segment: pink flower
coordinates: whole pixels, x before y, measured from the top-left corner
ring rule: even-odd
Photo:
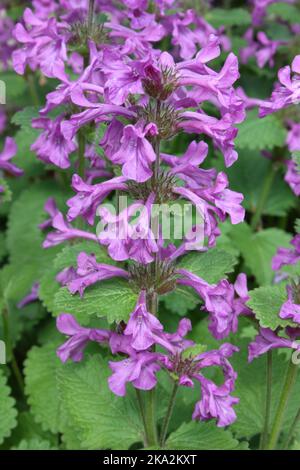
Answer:
[[[78,291],[81,297],[82,297],[85,289],[89,286],[94,284],[100,281],[114,277],[123,277],[128,278],[128,273],[124,270],[120,268],[114,266],[101,263],[97,263],[96,258],[94,254],[88,255],[82,251],[77,258],[77,266],[76,275],[71,277],[72,278],[68,284],[69,291],[74,295]]]
[[[13,138],[9,137],[7,137],[4,143],[4,147],[1,153],[0,154],[0,169],[15,176],[19,176],[23,175],[23,170],[19,169],[17,166],[10,162],[10,161],[16,154],[18,149],[16,144]]]
[[[121,140],[121,145],[118,151],[111,156],[110,158],[113,163],[122,165],[122,174],[127,178],[141,183],[149,179],[153,173],[151,166],[156,159],[156,155],[150,143],[146,137],[148,133],[151,136],[156,135],[158,132],[155,124],[150,123],[145,126],[143,122],[141,121],[134,126],[130,125],[125,126]]]
[[[57,323],[56,321],[57,328],[60,332],[70,337],[64,344],[57,349],[57,355],[63,363],[64,362],[71,358],[74,362],[78,362],[82,360],[84,350],[89,341],[94,341],[100,343],[108,342],[111,332],[106,330],[86,328],[80,326],[71,314],[60,314],[57,318]]]

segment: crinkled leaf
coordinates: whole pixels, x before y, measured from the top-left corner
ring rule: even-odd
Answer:
[[[231,432],[217,427],[215,423],[200,423],[191,421],[188,423],[184,423],[175,431],[171,433],[166,442],[166,449],[175,450],[232,450],[237,449],[240,442],[233,438]]]
[[[239,132],[235,142],[237,147],[242,149],[259,150],[271,149],[277,146],[281,147],[284,146],[286,138],[286,130],[282,124],[274,115],[270,115],[261,120],[257,114],[257,110],[252,110],[247,113],[247,118],[242,123],[237,125]]]
[[[274,277],[274,272],[271,266],[272,259],[275,255],[278,247],[289,247],[290,236],[291,235],[278,228],[270,228],[253,233],[250,228],[246,223],[244,223],[232,228],[231,236],[233,243],[237,246],[243,257],[246,265],[251,271],[256,278],[257,282],[262,285],[270,285]]]
[[[24,451],[35,450],[58,450],[58,448],[52,446],[51,442],[44,440],[40,438],[31,438],[33,439],[25,440],[26,439],[21,440],[17,446],[12,447],[12,450],[20,450]]]
[[[275,331],[278,327],[297,326],[292,321],[284,320],[279,317],[279,313],[283,303],[287,301],[287,294],[285,285],[279,284],[271,286],[261,287],[253,290],[249,292],[250,300],[246,303],[254,312],[256,317],[259,321],[260,325],[265,328],[269,328]]]
[[[136,397],[132,389],[128,390],[126,397],[118,397],[110,391],[107,384],[108,368],[104,360],[95,356],[91,356],[79,364],[66,363],[59,374],[59,383],[63,404],[80,430],[82,447],[88,449],[116,449],[120,450],[127,449],[132,445],[142,441],[141,431],[142,427],[136,405]]]
[[[64,419],[63,407],[58,396],[57,381],[56,377],[58,372],[62,365],[56,354],[56,345],[52,343],[39,347],[33,347],[29,352],[25,364],[25,388],[32,414],[34,415],[36,421],[41,424],[44,430],[49,430],[54,433],[58,432],[61,430]]]
[[[106,317],[109,323],[124,321],[128,320],[130,314],[134,309],[139,294],[131,288],[128,282],[121,279],[115,279],[100,282],[96,285],[92,286],[86,290],[82,299],[78,294],[72,295],[67,288],[61,288],[55,296],[54,313],[57,314],[64,312],[75,315],[78,320],[86,321],[89,316],[93,315],[99,317]]]
[[[238,437],[250,438],[261,433],[264,423],[264,417],[266,390],[266,354],[256,359],[252,363],[248,364],[248,346],[249,340],[245,340],[237,342],[240,349],[239,354],[235,354],[230,360],[238,375],[234,395],[240,397],[240,402],[234,407],[237,414],[237,419],[231,427]],[[270,423],[273,424],[285,378],[289,364],[284,354],[274,351],[273,356],[272,398],[271,401],[271,416]],[[297,380],[293,388],[284,417],[282,431],[289,429],[294,419],[299,408],[300,380],[300,375],[298,374]]]
[[[11,392],[10,388],[7,383],[7,380],[2,370],[0,368],[0,443],[2,443],[4,439],[9,436],[12,430],[16,426],[17,422],[16,420],[17,412],[15,406],[15,400],[11,396]]]
[[[178,269],[185,269],[202,278],[209,283],[216,283],[222,279],[226,278],[226,274],[232,272],[237,260],[233,255],[222,250],[216,249],[211,249],[204,253],[194,252],[184,256],[178,264]]]

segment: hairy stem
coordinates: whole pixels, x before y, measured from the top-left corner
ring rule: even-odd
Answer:
[[[146,440],[146,431],[147,427],[146,424],[146,420],[144,411],[144,407],[143,400],[141,395],[141,391],[139,389],[135,389],[140,413],[144,428],[145,434],[145,446],[149,445],[148,444],[148,442]]]
[[[296,378],[298,369],[298,366],[292,363],[291,360],[287,373],[286,378],[281,395],[279,403],[275,417],[268,444],[267,449],[272,450],[276,448],[276,447],[281,430],[286,409]]]
[[[264,425],[260,441],[260,448],[261,450],[265,449],[268,439],[269,434],[270,412],[271,408],[272,390],[272,368],[273,370],[272,363],[273,363],[272,356],[272,351],[268,351],[267,355],[266,374],[266,387],[265,404]]]
[[[11,340],[10,329],[9,325],[8,312],[6,308],[4,308],[2,314],[3,325],[4,339],[7,351],[7,355],[11,357],[11,366],[18,385],[23,396],[24,394],[24,384],[22,374],[20,370],[16,359],[14,353]]]
[[[285,442],[283,447],[284,449],[288,449],[293,440],[296,430],[298,424],[300,420],[300,407],[297,413],[289,431]]]
[[[39,107],[40,105],[40,101],[36,86],[35,77],[33,73],[29,73],[25,75],[26,77],[27,82],[31,98],[34,105],[35,106]]]
[[[272,187],[277,170],[277,166],[273,164],[265,179],[263,187],[260,196],[256,209],[251,221],[251,227],[254,231],[255,230],[260,222],[265,206]]]
[[[160,447],[163,448],[166,438],[170,421],[172,416],[176,400],[176,397],[178,389],[178,382],[175,382],[173,386],[173,387],[168,407],[166,415],[163,424],[160,439]]]
[[[83,131],[81,129],[78,133],[78,172],[79,176],[83,179],[85,178],[85,154],[86,138]]]
[[[88,27],[90,32],[93,26],[94,10],[95,0],[89,0],[88,17]]]

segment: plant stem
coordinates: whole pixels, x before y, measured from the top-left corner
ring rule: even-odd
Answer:
[[[24,394],[24,385],[23,378],[16,359],[14,353],[12,346],[10,332],[8,314],[8,312],[6,308],[4,308],[2,313],[3,325],[4,336],[4,340],[7,350],[7,355],[11,356],[11,366],[20,390],[22,394],[23,396]]]
[[[40,106],[40,102],[38,93],[36,87],[34,74],[30,73],[29,72],[26,76],[26,78],[30,94],[32,101],[34,105],[39,107]]]
[[[286,378],[281,395],[279,403],[270,436],[270,439],[267,448],[268,450],[272,450],[276,448],[276,447],[281,430],[285,412],[292,390],[294,384],[296,379],[298,369],[298,365],[292,363],[291,361],[288,369]]]
[[[142,420],[145,432],[145,439],[146,437],[146,422],[144,410],[143,401],[141,394],[141,391],[138,389],[134,389],[136,390],[136,394],[139,407],[140,413]],[[145,440],[145,445],[147,446],[148,444]]]
[[[160,162],[160,139],[159,135],[155,137],[154,146],[154,150],[156,154],[155,166],[154,173],[154,177],[157,182],[158,176],[159,178]],[[160,100],[156,100],[156,122],[159,122],[159,118],[160,114],[161,104]]]
[[[288,433],[288,434],[287,438],[283,447],[283,449],[288,449],[290,445],[291,444],[296,431],[296,428],[300,419],[300,407],[294,420]]]
[[[265,408],[264,421],[264,425],[263,430],[261,435],[260,446],[261,450],[265,449],[268,439],[269,432],[270,414],[271,407],[272,391],[272,361],[273,363],[272,356],[272,351],[268,351],[267,355],[266,376],[267,379],[266,384]]]
[[[173,386],[173,387],[168,407],[166,415],[163,423],[160,440],[160,447],[163,448],[166,438],[169,425],[173,412],[175,404],[177,392],[178,390],[178,382],[175,382]]]
[[[155,388],[145,392],[143,396],[145,397],[144,402],[145,430],[147,446],[156,446],[158,442],[157,433],[156,417],[155,408],[156,403],[155,396]],[[157,314],[158,301],[157,300],[157,293],[153,292],[147,296],[147,302],[148,308],[151,313],[156,316]]]
[[[251,225],[251,229],[255,230],[261,219],[262,214],[273,183],[277,170],[277,166],[273,164],[265,179],[261,194],[257,205],[256,210],[252,218]]]
[[[155,389],[145,392],[145,397],[144,401],[145,405],[145,423],[146,441],[148,446],[156,446],[158,441],[157,438],[156,415],[155,410],[156,401],[155,398]]]
[[[79,176],[83,179],[85,178],[85,151],[86,139],[83,131],[81,129],[78,133],[78,172]]]
[[[89,0],[88,17],[88,28],[91,32],[91,30],[93,26],[94,8],[95,0]]]

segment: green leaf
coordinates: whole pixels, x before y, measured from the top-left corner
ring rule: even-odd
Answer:
[[[239,132],[237,138],[234,140],[237,147],[242,149],[259,150],[272,149],[277,146],[281,147],[284,146],[286,138],[286,130],[278,119],[274,115],[270,115],[262,119],[258,118],[256,109],[248,112],[246,120],[242,123],[237,125]]]
[[[17,125],[26,129],[28,129],[32,127],[32,119],[35,118],[39,117],[39,108],[34,106],[28,106],[14,114],[11,119],[11,122]]]
[[[222,279],[227,278],[226,274],[232,272],[237,261],[233,255],[222,250],[216,249],[212,249],[202,253],[194,252],[184,256],[178,264],[178,269],[185,269],[202,278],[209,283],[216,283]]]
[[[274,228],[265,229],[255,233],[252,232],[249,226],[245,223],[232,227],[231,238],[240,251],[245,261],[246,266],[250,269],[252,273],[256,278],[257,282],[262,285],[267,285],[272,283],[274,276],[274,272],[271,266],[272,259],[276,253],[278,247],[289,247],[290,235],[287,233],[280,229]]]
[[[232,450],[237,449],[240,442],[233,438],[232,434],[228,431],[217,427],[215,423],[199,423],[191,421],[188,423],[184,423],[175,431],[171,433],[166,443],[166,449],[175,450]]]
[[[249,439],[254,436],[261,433],[264,423],[264,417],[266,390],[266,354],[256,359],[252,363],[248,363],[248,347],[249,339],[236,342],[241,351],[232,357],[230,361],[238,375],[234,395],[240,398],[240,402],[234,407],[237,414],[237,419],[230,428],[235,433],[237,438],[243,437]],[[270,423],[273,424],[289,363],[285,354],[274,351],[273,356],[272,399],[271,397],[271,412]],[[289,430],[299,408],[300,378],[299,373],[297,379],[292,391],[284,417],[283,426],[283,431]]]
[[[249,13],[246,9],[240,8],[230,8],[230,10],[219,8],[213,8],[207,13],[205,17],[208,22],[212,24],[216,28],[223,26],[246,26],[251,24],[251,17]]]
[[[163,296],[161,300],[164,302],[166,307],[172,312],[181,316],[185,316],[188,311],[195,309],[201,300],[195,291],[191,287],[181,285],[177,285],[175,290]]]
[[[43,430],[49,430],[54,433],[60,432],[64,421],[63,407],[58,397],[57,381],[56,377],[58,372],[63,366],[56,355],[56,345],[52,343],[39,347],[33,347],[29,352],[25,364],[25,389],[32,414],[34,415],[36,422],[42,425]]]
[[[6,179],[2,178],[0,178],[0,185],[3,187],[4,191],[0,193],[0,204],[7,202],[10,202],[12,198],[12,192],[8,184]]]
[[[15,406],[15,400],[11,396],[11,392],[10,388],[7,384],[6,378],[2,370],[0,368],[0,445],[6,437],[8,437],[11,433],[12,429],[16,426],[17,422],[16,420],[17,412]]]
[[[279,2],[268,7],[268,13],[275,15],[279,17],[283,20],[289,22],[293,24],[298,23],[300,23],[300,12],[298,8],[294,5],[290,5],[285,2]]]
[[[202,344],[197,344],[190,347],[186,348],[182,354],[182,357],[185,359],[189,358],[193,358],[200,354],[204,353],[207,349],[207,346]]]
[[[98,356],[93,356],[82,362],[77,364],[67,363],[59,373],[59,386],[64,406],[80,430],[80,435],[83,449],[116,449],[120,450],[127,449],[132,445],[142,441],[142,425],[136,405],[136,397],[133,390],[129,388],[126,397],[118,397],[109,390],[107,383],[107,377],[110,373],[105,361]]]
[[[296,326],[292,321],[284,320],[279,317],[279,313],[283,303],[287,301],[287,294],[285,286],[286,285],[278,284],[273,286],[261,287],[249,292],[250,300],[246,303],[254,312],[259,322],[261,327],[268,328],[275,330],[279,327]]]
[[[24,94],[27,88],[27,84],[25,78],[19,75],[12,71],[6,71],[0,73],[0,80],[4,82],[6,87],[6,103],[10,105],[12,101]]]
[[[17,446],[12,447],[12,450],[20,450],[24,451],[33,450],[58,450],[58,448],[52,446],[51,442],[44,440],[40,438],[31,438],[33,439],[25,440],[26,439],[21,440]]]
[[[44,235],[39,228],[38,225],[45,220],[47,215],[44,210],[44,205],[49,196],[61,198],[63,197],[58,188],[52,183],[38,184],[22,192],[20,196],[13,204],[11,209],[8,223],[7,238],[7,245],[10,255],[10,259],[12,263],[19,264],[29,262],[31,265],[35,259],[39,267],[40,265],[39,273],[48,267],[53,257],[53,253],[56,253],[61,249],[56,247],[45,250],[42,246]],[[38,273],[36,279],[40,278]]]
[[[264,184],[271,170],[271,161],[263,157],[259,151],[241,150],[237,162],[231,168],[225,169],[224,162],[220,159],[218,166],[219,171],[225,171],[229,178],[230,184],[230,188],[235,191],[241,192],[244,196],[243,206],[249,211],[253,213],[256,209],[262,194]],[[263,215],[285,216],[289,209],[296,205],[296,199],[289,187],[283,180],[283,175],[278,171],[275,176],[271,190],[266,200],[263,211]]]
[[[78,295],[72,295],[67,288],[61,288],[55,296],[54,314],[58,314],[64,312],[75,315],[78,321],[85,320],[92,315],[99,317],[106,317],[109,323],[127,321],[136,304],[138,296],[137,292],[133,291],[128,282],[122,279],[106,280],[86,290],[83,299]]]

